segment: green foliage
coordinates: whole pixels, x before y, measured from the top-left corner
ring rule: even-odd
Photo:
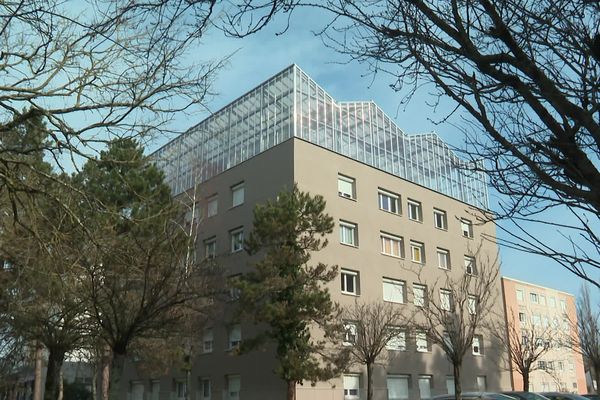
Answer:
[[[335,323],[338,311],[336,305],[331,301],[329,291],[323,286],[337,277],[337,267],[318,263],[314,266],[308,265],[312,253],[323,249],[327,244],[326,235],[331,233],[334,225],[332,217],[325,213],[326,203],[322,196],[315,196],[302,192],[294,185],[293,191],[282,191],[276,199],[264,205],[257,205],[254,211],[254,229],[246,243],[248,254],[260,254],[261,258],[255,265],[255,269],[236,280],[233,284],[240,292],[240,313],[255,322],[267,325],[266,331],[256,337],[245,341],[242,350],[254,348],[264,341],[270,341],[276,344],[279,364],[275,372],[288,383],[324,380],[336,375],[340,366],[344,364],[345,354],[337,352],[336,356],[326,357],[328,341],[336,336],[339,326]],[[325,337],[316,341],[310,333],[314,323],[325,331]]]

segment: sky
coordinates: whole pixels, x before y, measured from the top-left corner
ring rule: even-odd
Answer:
[[[337,100],[373,100],[408,134],[434,131],[450,145],[460,147],[464,140],[462,131],[452,122],[440,123],[452,108],[450,101],[444,101],[436,108],[431,107],[436,99],[427,87],[420,89],[406,106],[400,103],[404,93],[398,93],[389,87],[393,80],[389,75],[379,74],[374,76],[370,73],[367,65],[352,61],[325,46],[320,38],[313,34],[324,21],[322,17],[304,10],[295,15],[288,30],[283,34],[277,35],[283,26],[279,23],[273,24],[256,34],[242,39],[228,38],[215,28],[204,37],[204,43],[193,51],[190,55],[204,60],[230,57],[228,64],[218,74],[213,87],[215,94],[206,105],[207,109],[192,115],[182,116],[175,121],[178,129],[185,130],[208,116],[208,112],[214,112],[291,64],[296,64]],[[575,294],[579,292],[583,281],[549,259],[500,247],[502,275]],[[550,230],[546,231],[535,228],[538,234],[548,238],[548,243],[559,246],[563,244],[559,233]],[[490,202],[492,209],[499,199],[491,193]],[[148,150],[154,150],[165,141],[158,141]],[[567,216],[556,214],[557,220]],[[454,122],[459,122],[459,118],[454,118]]]

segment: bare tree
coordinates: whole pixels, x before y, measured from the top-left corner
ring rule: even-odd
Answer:
[[[589,289],[584,285],[577,303],[577,328],[579,335],[579,343],[574,343],[574,348],[580,351],[583,356],[590,367],[593,380],[600,382],[600,311],[597,306],[593,307],[590,297]],[[596,388],[598,394],[600,395],[600,388]]]
[[[421,302],[413,324],[416,330],[426,336],[431,343],[439,346],[453,367],[453,371],[456,399],[461,400],[462,396],[461,373],[464,356],[467,352],[472,350],[479,340],[480,349],[483,344],[479,335],[485,331],[490,320],[493,316],[494,303],[498,300],[499,268],[497,261],[488,259],[483,262],[479,258],[477,268],[473,265],[470,273],[462,273],[458,274],[447,271],[445,275],[434,282],[426,282],[419,274],[418,279],[423,286],[427,285],[426,295]]]
[[[521,322],[511,313],[511,318],[506,320],[506,325],[502,324],[497,326],[492,331],[500,344],[505,348],[508,353],[510,362],[510,370],[516,370],[522,376],[523,382],[523,391],[529,392],[530,373],[541,369],[546,371],[546,369],[540,367],[539,361],[543,359],[551,351],[552,347],[566,345],[568,342],[559,328],[550,324],[543,325],[541,321],[539,323],[531,320],[528,316],[524,316]]]
[[[503,243],[513,248],[549,257],[593,285],[600,286],[596,278],[600,263],[600,243],[596,230],[600,213],[600,173],[597,160],[600,149],[600,80],[600,7],[598,2],[585,0],[544,0],[535,2],[520,0],[493,1],[373,0],[325,1],[295,0],[244,0],[239,7],[230,11],[224,25],[229,34],[241,36],[258,31],[279,13],[292,13],[296,7],[307,6],[331,13],[331,20],[320,33],[329,46],[355,60],[369,64],[373,72],[389,74],[394,89],[402,93],[401,102],[407,101],[425,85],[438,100],[451,99],[460,111],[460,126],[467,135],[466,152],[474,158],[488,161],[472,165],[487,172],[494,188],[503,194],[496,218],[510,217],[515,226],[504,230],[508,237]],[[559,250],[547,241],[547,230],[558,231],[567,244]],[[566,212],[569,217],[557,221],[547,210]],[[531,232],[525,223],[540,225],[541,237]]]
[[[367,400],[373,400],[373,369],[376,364],[385,360],[387,354],[386,347],[395,345],[406,338],[406,327],[410,317],[398,307],[392,303],[379,302],[363,303],[356,301],[354,305],[344,309],[342,315],[346,325],[346,338],[352,362],[359,363],[367,368]]]
[[[42,152],[58,166],[69,169],[80,164],[81,156],[88,157],[116,137],[166,134],[176,131],[171,122],[176,113],[194,112],[205,100],[214,74],[221,65],[220,61],[204,61],[186,56],[190,46],[196,44],[206,29],[213,10],[214,0],[189,0],[132,2],[122,0],[48,1],[7,0],[0,3],[0,32],[3,48],[0,58],[0,70],[3,78],[0,87],[0,136],[40,116],[47,125],[49,139],[34,150]],[[46,177],[47,171],[26,163],[21,157],[27,150],[1,140],[0,145],[0,192],[46,193],[44,187],[19,181],[14,168],[21,166]],[[19,210],[17,198],[10,197],[16,218]]]

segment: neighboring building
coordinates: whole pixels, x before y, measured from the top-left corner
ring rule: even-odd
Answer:
[[[561,344],[561,342],[578,342],[578,332],[574,327],[577,321],[576,312],[576,304],[574,296],[568,293],[509,278],[503,276],[502,281],[506,321],[507,326],[522,327],[524,337],[531,326],[537,332],[541,332],[547,338],[550,348],[537,362],[537,369],[530,374],[530,381],[529,390],[541,392],[548,391],[556,391],[580,393],[587,393],[586,382],[582,355],[569,347]],[[514,390],[522,390],[523,384],[522,375],[511,366],[512,374],[512,382]],[[543,340],[539,338],[525,338],[521,340]]]
[[[216,255],[232,275],[248,271],[248,260],[241,244],[252,228],[252,212],[254,205],[275,197],[283,188],[291,189],[296,181],[301,190],[323,195],[327,202],[327,212],[335,218],[336,226],[328,246],[311,260],[339,266],[341,274],[329,287],[333,299],[343,305],[352,305],[355,299],[393,302],[411,312],[418,301],[417,277],[408,268],[418,269],[427,283],[448,273],[458,276],[473,268],[471,256],[481,246],[480,255],[493,259],[498,250],[490,241],[482,242],[482,235],[495,236],[493,224],[476,225],[473,214],[487,208],[487,192],[483,174],[471,172],[435,134],[406,135],[372,102],[336,102],[296,66],[290,66],[154,153],[157,164],[163,169],[175,194],[180,194],[200,182],[203,221],[200,230],[200,255]],[[192,387],[186,389],[184,372],[152,380],[131,370],[128,374],[130,399],[182,399],[186,390],[197,400],[272,399],[285,397],[286,385],[273,374],[275,360],[272,351],[257,351],[241,356],[231,354],[239,341],[251,336],[253,328],[232,323],[230,316],[224,315],[222,323],[216,323],[198,334],[204,354],[198,356],[192,368]],[[375,399],[423,399],[453,390],[452,369],[441,350],[419,335],[406,335],[403,341],[395,341],[387,365],[375,367]],[[483,336],[474,352],[465,356],[463,367],[463,390],[508,390],[511,377],[500,367],[506,363],[506,357],[492,337]],[[297,399],[365,399],[365,373],[356,365],[345,375],[332,381],[297,386]],[[501,290],[499,279],[492,293],[500,300]],[[497,301],[497,314],[501,315],[501,302]]]

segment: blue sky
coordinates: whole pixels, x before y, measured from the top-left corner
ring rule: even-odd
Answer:
[[[407,106],[399,104],[404,94],[394,92],[390,87],[393,78],[382,74],[375,76],[369,73],[366,65],[348,61],[347,57],[338,54],[324,45],[319,37],[315,37],[311,30],[317,30],[322,19],[303,11],[292,19],[290,29],[282,35],[276,35],[282,25],[272,25],[252,36],[242,39],[228,38],[215,29],[205,36],[203,45],[197,48],[190,56],[205,59],[217,59],[231,55],[230,61],[226,68],[220,71],[213,89],[217,94],[207,105],[208,110],[215,111],[254,87],[292,63],[298,64],[301,68],[337,100],[373,100],[407,133],[436,132],[449,144],[460,147],[463,142],[463,133],[451,123],[435,124],[443,119],[452,107],[450,103],[442,104],[435,109],[430,106],[435,100],[427,88],[420,89]],[[579,291],[582,281],[560,266],[545,258],[502,248],[501,253],[503,275],[575,294]],[[183,130],[197,123],[208,115],[205,109],[193,115],[183,116],[176,120],[177,128]],[[563,241],[559,234],[550,230],[544,231],[537,229],[537,233],[547,238],[548,242],[560,246]],[[492,208],[499,200],[492,195],[490,201]],[[150,150],[163,143],[158,141]],[[455,117],[454,122],[460,122]]]

